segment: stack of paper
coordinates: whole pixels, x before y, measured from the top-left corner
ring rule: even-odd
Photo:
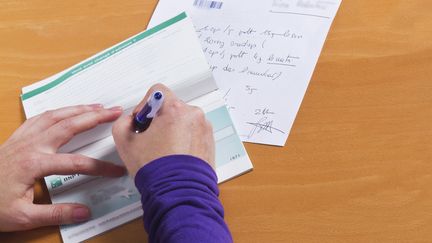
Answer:
[[[183,13],[153,28],[138,34],[58,74],[23,89],[22,100],[27,119],[45,111],[71,105],[100,103],[107,107],[122,105],[128,114],[144,96],[150,86],[156,83],[163,83],[172,89],[183,100],[204,110],[208,119],[212,123],[216,142],[216,171],[220,182],[224,181],[252,169],[252,164],[234,127],[223,99],[217,87],[202,50],[191,20]],[[142,215],[140,196],[129,176],[114,179],[79,175],[59,176],[53,175],[45,178],[53,203],[72,202],[85,204],[91,208],[92,220],[79,225],[61,226],[61,232],[64,242],[78,242],[103,232]],[[111,132],[111,124],[106,124],[78,136],[61,148],[62,151],[82,154],[91,157],[118,163],[122,163],[116,151]]]

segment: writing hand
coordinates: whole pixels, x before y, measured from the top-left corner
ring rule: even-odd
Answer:
[[[145,104],[150,94],[158,90],[163,92],[165,97],[163,106],[146,131],[136,134],[132,132],[132,124],[133,116],[128,116],[122,117],[116,121],[113,127],[113,135],[119,154],[133,178],[136,173],[141,167],[158,158],[170,155],[181,154],[191,155],[199,158],[205,161],[214,167],[215,148],[211,123],[206,120],[204,113],[200,108],[187,105],[179,99],[166,87],[158,83],[150,89],[144,99],[136,108],[134,113],[138,112]]]
[[[100,105],[91,105],[87,106],[74,106],[46,112],[28,120],[20,127],[13,134],[0,148],[0,191],[2,195],[0,199],[0,231],[8,231],[25,230],[42,226],[76,223],[87,220],[90,216],[89,209],[84,205],[70,203],[66,204],[40,205],[33,203],[34,195],[34,185],[37,179],[53,174],[67,175],[72,174],[82,174],[106,176],[120,176],[124,174],[124,168],[116,165],[76,154],[63,154],[57,153],[58,148],[70,141],[75,135],[95,127],[99,124],[116,120],[123,113],[120,107],[105,109]]]

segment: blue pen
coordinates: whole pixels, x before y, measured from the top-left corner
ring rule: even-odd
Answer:
[[[136,133],[140,133],[144,131],[149,127],[152,120],[155,116],[156,114],[162,106],[164,98],[163,92],[159,91],[155,91],[149,98],[142,110],[137,113],[134,118],[133,123],[133,131]]]

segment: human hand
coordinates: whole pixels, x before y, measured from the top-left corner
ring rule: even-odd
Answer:
[[[37,179],[52,174],[66,175],[71,174],[82,174],[106,176],[122,176],[125,171],[123,167],[76,154],[63,154],[57,153],[58,148],[67,143],[75,135],[95,127],[99,124],[116,120],[123,113],[120,107],[105,109],[100,105],[90,105],[88,106],[74,106],[46,112],[28,120],[14,132],[12,136],[0,147],[0,190],[2,194],[0,198],[0,231],[10,231],[25,230],[42,226],[75,223],[87,220],[90,216],[89,210],[85,205],[75,204],[64,204],[42,205],[33,204],[34,194],[34,185]]]
[[[121,117],[115,123],[113,127],[113,135],[119,154],[127,168],[133,178],[139,169],[150,162],[161,157],[178,154],[185,154],[197,157],[205,161],[214,167],[215,148],[213,134],[211,125],[206,119],[203,112],[200,108],[187,105],[176,97],[165,85],[157,84],[148,91],[146,96],[135,109],[133,114],[135,114],[141,110],[147,101],[149,96],[158,90],[163,92],[165,97],[163,105],[147,130],[141,133],[137,134],[132,131],[132,127],[133,115]]]

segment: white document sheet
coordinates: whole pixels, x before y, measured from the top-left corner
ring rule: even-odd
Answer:
[[[288,136],[312,75],[330,27],[342,0],[219,0],[215,1],[203,0],[160,0],[150,22],[149,27],[153,26],[180,12],[186,11],[192,19],[205,53],[218,85],[222,91],[242,141],[283,146]]]
[[[84,61],[58,74],[34,84],[23,88],[22,100],[27,119],[45,111],[71,105],[100,103],[107,107],[122,105],[128,114],[143,97],[151,85],[159,82],[168,86],[184,101],[202,108],[206,114],[207,119],[212,123],[216,147],[216,171],[219,183],[252,169],[252,164],[235,129],[222,96],[217,87],[202,50],[191,20],[183,13],[153,28],[132,37],[91,57]],[[108,230],[142,215],[140,195],[129,176],[118,178],[105,178],[75,174],[65,176],[59,175],[44,177],[53,203],[73,202],[85,204],[91,209],[92,217],[90,221],[77,225],[61,226],[60,230],[64,242],[80,242]],[[111,133],[111,124],[105,124],[77,136],[70,142],[61,148],[62,151],[76,153],[119,164],[123,163],[117,153]]]

